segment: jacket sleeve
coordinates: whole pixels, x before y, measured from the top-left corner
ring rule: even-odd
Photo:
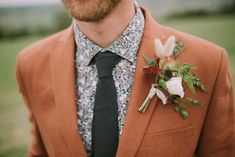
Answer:
[[[220,67],[215,84],[213,89],[213,93],[207,113],[206,118],[200,139],[197,151],[197,157],[234,157],[235,147],[235,111],[233,93],[231,76],[228,69],[228,57],[226,51],[222,50],[220,63]]]
[[[21,70],[20,55],[18,55],[16,65],[16,77],[18,84],[18,86],[19,90],[23,97],[24,101],[27,106],[29,110],[29,119],[32,125],[32,131],[31,129],[32,137],[32,142],[30,147],[28,151],[28,157],[46,157],[48,156],[42,140],[38,127],[32,112],[30,108],[30,103],[29,99],[27,95],[27,90],[26,92],[25,87],[22,78]]]

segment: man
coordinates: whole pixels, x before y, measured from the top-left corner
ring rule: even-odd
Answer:
[[[227,54],[223,49],[208,42],[163,26],[157,23],[146,9],[142,8],[132,0],[63,0],[64,5],[70,15],[74,17],[72,25],[67,29],[32,45],[22,51],[17,58],[17,77],[19,88],[30,111],[30,117],[33,127],[33,140],[29,153],[30,157],[48,156],[53,157],[76,157],[80,156],[107,157],[115,156],[120,157],[174,157],[191,157],[195,154],[199,157],[234,157],[235,144],[234,122],[234,106],[231,80],[227,65]],[[154,80],[143,72],[143,68],[146,64],[143,55],[154,57],[154,41],[157,37],[163,42],[172,35],[181,40],[186,46],[179,58],[180,63],[189,63],[198,67],[195,71],[207,89],[207,93],[198,92],[194,95],[185,90],[186,94],[192,97],[196,97],[204,103],[204,108],[194,107],[188,107],[189,117],[185,120],[175,112],[172,105],[162,105],[155,95],[144,113],[138,112],[138,108],[145,99]]]

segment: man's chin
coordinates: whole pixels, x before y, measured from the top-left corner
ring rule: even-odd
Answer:
[[[79,11],[79,10],[71,12],[70,11],[71,16],[72,16],[78,20],[78,21],[89,22],[98,22],[102,20],[106,17],[111,13],[113,9],[108,7],[106,8],[102,8],[104,9],[97,8],[97,10],[94,9],[90,11],[88,9],[82,10]]]
[[[74,15],[73,17],[77,19],[78,21],[89,22],[98,22],[105,18],[108,14],[101,14],[103,15],[94,14],[90,15],[92,14],[89,15],[87,14],[85,15]]]
[[[73,1],[75,3],[65,3],[65,7],[69,14],[75,18],[80,21],[89,22],[97,22],[102,20],[111,13],[122,0],[99,0],[99,3],[96,3],[91,0],[88,0],[88,1],[81,3],[83,2],[77,2],[77,3]]]

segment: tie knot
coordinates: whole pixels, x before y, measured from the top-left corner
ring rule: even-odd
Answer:
[[[104,77],[108,77],[112,76],[112,71],[114,67],[115,67],[118,62],[120,58],[119,56],[109,51],[104,51],[106,52],[102,52],[98,53],[96,57],[95,58],[96,66],[98,74],[99,79],[100,78]]]

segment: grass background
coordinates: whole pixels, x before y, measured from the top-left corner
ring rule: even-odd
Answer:
[[[30,126],[27,119],[27,110],[20,95],[19,95],[15,78],[15,62],[17,54],[22,48],[39,39],[45,37],[45,35],[32,35],[13,39],[4,39],[0,40],[0,157],[22,157],[26,156],[26,150],[30,142]],[[227,16],[216,16],[206,17],[188,18],[165,20],[159,22],[182,31],[190,33],[198,36],[213,42],[227,49],[229,54],[230,64],[229,64],[233,78],[233,82],[235,82],[235,45],[234,41],[235,27],[235,15],[231,15]]]

